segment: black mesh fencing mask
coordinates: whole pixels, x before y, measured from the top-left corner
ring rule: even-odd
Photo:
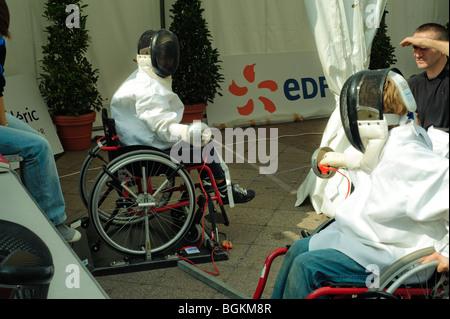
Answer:
[[[387,78],[389,77],[396,87],[400,97],[407,110],[413,114],[416,109],[416,103],[408,84],[398,69],[394,68],[389,69],[371,70],[360,71],[349,77],[342,87],[340,98],[340,112],[342,124],[346,135],[351,145],[363,153],[365,150],[365,143],[370,136],[375,136],[380,124],[391,125],[398,124],[399,115],[387,114],[383,114],[383,98],[384,86]]]
[[[179,64],[180,50],[179,43],[177,37],[172,32],[165,30],[158,30],[152,39],[151,50],[151,57],[152,65],[156,74],[161,77],[165,78],[174,74],[177,69]]]

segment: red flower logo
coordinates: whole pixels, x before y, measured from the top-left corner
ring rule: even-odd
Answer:
[[[245,95],[249,92],[247,87],[239,87],[233,79],[231,86],[230,84],[229,88],[229,92],[234,95],[240,97]],[[255,80],[255,73],[254,69],[257,64],[253,64],[245,67],[243,73],[245,78],[249,83],[253,83]],[[244,116],[248,116],[253,112],[254,108],[254,102],[251,98],[246,105],[242,107],[237,107],[239,114]],[[270,80],[266,80],[258,84],[258,89],[267,89],[273,92],[278,91],[278,86],[276,82]],[[261,96],[258,98],[264,105],[264,109],[270,113],[276,112],[276,107],[274,103],[269,99],[265,97]]]

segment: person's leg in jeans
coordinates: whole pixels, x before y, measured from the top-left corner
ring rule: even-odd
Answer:
[[[66,220],[65,208],[65,204],[54,159],[50,145],[44,137],[25,123],[7,113],[8,127],[0,127],[0,152],[5,155],[19,155],[23,157],[21,164],[21,177],[24,185],[42,210],[60,231],[67,240],[72,241],[73,238],[66,237],[79,237],[79,233],[64,226],[63,222]]]
[[[324,282],[328,281],[344,283],[345,282],[364,283],[369,275],[363,267],[341,252],[332,249],[309,251],[309,237],[295,242],[288,250],[287,254],[285,255],[276,280],[272,296],[273,299],[304,299],[313,291],[321,287]]]

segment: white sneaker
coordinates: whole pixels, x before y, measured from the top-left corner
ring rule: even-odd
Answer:
[[[69,227],[62,223],[62,224],[56,226],[56,228],[60,233],[65,240],[69,243],[71,243],[79,241],[81,238],[81,233],[76,230],[76,229]]]

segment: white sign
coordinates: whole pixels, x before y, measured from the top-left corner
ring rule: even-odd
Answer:
[[[23,121],[39,132],[49,141],[54,155],[64,152],[64,150],[61,144],[54,125],[49,114],[47,106],[41,95],[36,81],[32,75],[17,75],[7,77],[4,95],[5,108],[7,112]]]
[[[207,106],[208,125],[214,127],[233,127],[285,122],[290,122],[306,118],[323,117],[329,116],[335,108],[335,100],[326,82],[319,59],[316,52],[298,52],[294,53],[284,53],[249,55],[227,56],[222,57],[224,80],[222,84],[222,97],[217,95],[213,104]]]

